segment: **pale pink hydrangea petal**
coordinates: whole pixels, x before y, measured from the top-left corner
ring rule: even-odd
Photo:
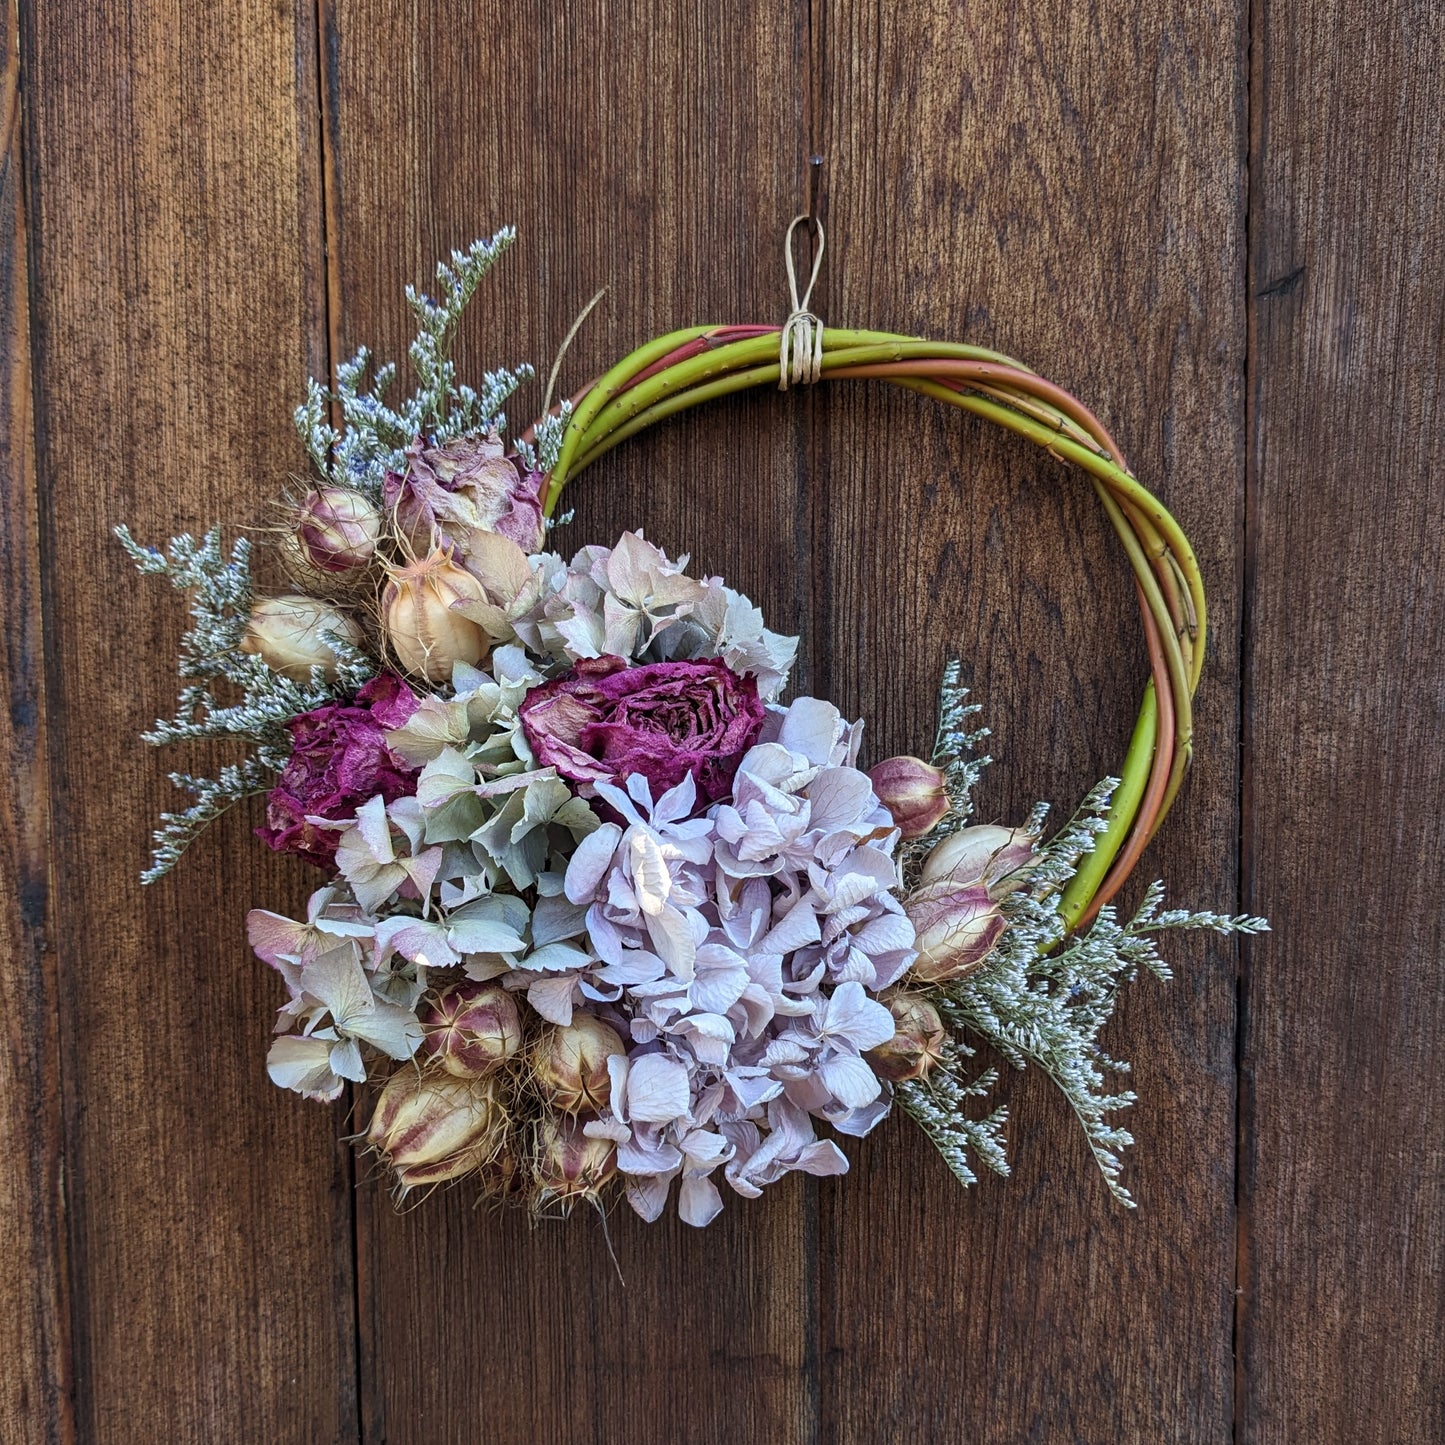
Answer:
[[[888,1115],[891,1105],[891,1093],[885,1089],[873,1102],[860,1108],[850,1110],[828,1109],[824,1115],[835,1131],[850,1137],[864,1137]]]
[[[819,1177],[835,1176],[847,1173],[849,1168],[848,1160],[836,1143],[831,1140],[823,1140],[803,1147],[796,1155],[793,1167],[802,1172]]]
[[[723,1207],[722,1197],[716,1186],[708,1176],[684,1174],[680,1188],[678,1212],[683,1222],[696,1227],[704,1227],[720,1213]]]
[[[644,1221],[650,1223],[658,1219],[666,1205],[672,1176],[650,1176],[628,1175],[626,1189],[629,1204]]]
[[[779,742],[791,752],[800,753],[816,766],[828,765],[841,733],[843,724],[838,709],[831,704],[815,698],[800,697],[791,704],[783,721]]]
[[[855,1055],[837,1054],[821,1060],[818,1071],[820,1078],[834,1098],[849,1109],[859,1108],[875,1100],[881,1092],[881,1082],[865,1061]]]
[[[594,898],[598,888],[610,867],[623,830],[615,823],[605,823],[580,841],[568,864],[566,875],[566,897],[574,904],[586,904]]]
[[[344,1087],[344,1080],[331,1069],[331,1044],[326,1039],[288,1035],[274,1039],[267,1059],[268,1075],[277,1086],[293,1090],[308,1098],[329,1103],[339,1097]]]
[[[646,1054],[631,1061],[626,1087],[628,1117],[635,1121],[663,1123],[686,1116],[691,1095],[687,1068],[678,1061],[660,1054]]]
[[[540,1016],[549,1022],[565,1027],[571,1024],[578,986],[576,978],[571,976],[542,978],[530,984],[526,992],[528,1003]]]
[[[839,986],[825,1004],[821,1025],[824,1037],[832,1041],[846,1041],[861,1052],[882,1044],[893,1036],[895,1025],[892,1015],[886,1006],[868,997],[859,983],[846,983]]]

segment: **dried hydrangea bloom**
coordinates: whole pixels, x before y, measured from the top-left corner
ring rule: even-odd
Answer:
[[[716,578],[697,580],[685,576],[686,557],[674,561],[636,532],[625,533],[614,548],[583,547],[563,572],[550,574],[552,589],[542,609],[547,625],[539,630],[538,641],[574,662],[609,655],[640,662],[718,658],[736,674],[753,678],[764,703],[780,695],[797,652],[797,639],[768,631],[761,613],[748,599]]]
[[[770,715],[760,741],[742,760],[730,799],[693,818],[697,792],[690,777],[656,799],[639,775],[625,789],[598,782],[598,795],[617,815],[580,844],[565,873],[567,898],[587,910],[587,933],[599,961],[583,972],[578,986],[613,994],[611,1004],[627,1021],[631,1052],[612,1061],[612,1104],[586,1130],[613,1143],[631,1204],[645,1218],[656,1218],[677,1179],[681,1218],[706,1224],[722,1205],[713,1176],[720,1167],[735,1189],[748,1195],[791,1169],[838,1173],[847,1165],[836,1146],[816,1140],[810,1119],[822,1119],[843,1133],[864,1134],[886,1114],[890,1095],[862,1055],[893,1037],[895,1020],[872,993],[899,977],[913,961],[911,926],[895,899],[897,831],[856,763],[859,732],[826,703],[804,698]]]
[[[294,1028],[275,1040],[268,1058],[268,1071],[274,1082],[313,1098],[329,1101],[339,1096],[346,1081],[362,1082],[367,1076],[361,1046],[366,1045],[397,1061],[412,1057],[421,1041],[422,1033],[413,1012],[378,995],[363,964],[360,946],[351,941],[302,961],[285,959],[292,967],[282,970],[291,997],[281,1011],[277,1029]]]
[[[702,581],[702,596],[691,605],[680,626],[669,630],[659,641],[657,652],[667,658],[719,657],[731,670],[754,678],[763,702],[774,702],[785,686],[798,650],[798,638],[772,632],[765,627],[762,612],[748,598],[715,577]]]
[[[570,655],[577,659],[610,655],[631,659],[642,658],[666,630],[680,624],[704,594],[701,582],[685,576],[686,556],[674,561],[644,539],[641,532],[625,532],[613,548],[585,547],[574,557],[550,613]]]

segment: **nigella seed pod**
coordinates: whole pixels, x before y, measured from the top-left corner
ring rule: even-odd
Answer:
[[[351,488],[326,484],[312,487],[297,505],[294,526],[296,544],[304,562],[324,572],[343,573],[366,567],[374,556],[382,528],[382,517],[379,510],[367,497]]]
[[[459,1178],[475,1171],[495,1158],[505,1143],[509,1122],[503,1098],[491,1079],[461,1079],[440,1071],[420,1071],[411,1063],[393,1074],[379,1096],[365,1139],[391,1169],[403,1195],[412,1188]]]
[[[533,1163],[533,1208],[541,1210],[554,1203],[569,1209],[578,1199],[595,1199],[617,1173],[616,1147],[610,1140],[587,1137],[581,1120],[565,1115],[547,1114],[536,1125],[536,1148]]]
[[[866,1057],[876,1075],[891,1082],[898,1083],[927,1077],[940,1060],[947,1035],[938,1010],[925,998],[919,994],[900,993],[885,1002],[895,1020],[896,1030],[893,1039],[867,1052]]]
[[[942,840],[929,854],[923,865],[921,879],[924,885],[945,881],[960,885],[983,883],[997,894],[999,884],[1004,884],[1002,891],[1007,891],[1007,878],[1034,856],[1034,837],[1025,830],[990,825],[964,828]]]
[[[334,680],[339,670],[333,637],[352,646],[360,646],[364,637],[358,624],[332,605],[300,594],[258,600],[254,605],[240,646],[243,652],[260,656],[274,671],[296,682],[309,681],[313,667],[320,667],[328,680]]]
[[[497,1155],[480,1167],[476,1179],[482,1198],[499,1206],[521,1203],[531,1186],[530,1173],[511,1146],[516,1140],[513,1134],[507,1147],[503,1147]]]
[[[609,1024],[594,1015],[578,1013],[570,1025],[550,1027],[540,1034],[532,1048],[530,1059],[533,1079],[546,1102],[553,1108],[565,1114],[595,1113],[608,1104],[611,1090],[608,1058],[626,1053],[621,1037]]]
[[[944,775],[941,770],[915,757],[899,756],[881,762],[868,771],[875,793],[892,816],[904,839],[921,837],[931,831],[949,813],[950,805],[944,786]]]
[[[502,988],[494,984],[467,981],[443,990],[424,1007],[419,1017],[423,1032],[422,1051],[452,1075],[462,1078],[479,1078],[495,1071],[517,1052],[521,1044],[522,1030],[516,1000]]]
[[[1001,912],[983,884],[961,885],[945,880],[920,887],[904,901],[905,912],[914,926],[917,955],[910,976],[922,983],[936,983],[963,977],[979,969],[1002,937],[1006,924]]]
[[[479,581],[453,560],[449,549],[437,549],[420,559],[391,571],[381,602],[383,628],[392,654],[403,670],[434,683],[449,682],[456,662],[479,666],[489,654],[490,640],[484,629],[455,609],[458,603],[484,603],[487,599]]]

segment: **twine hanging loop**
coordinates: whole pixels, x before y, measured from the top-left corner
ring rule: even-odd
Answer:
[[[790,384],[814,384],[821,379],[824,325],[808,306],[819,274],[825,246],[823,227],[817,218],[803,214],[794,218],[787,231],[785,242],[785,262],[792,309],[781,331],[779,359],[779,390],[786,391]],[[800,300],[793,255],[793,234],[801,224],[810,224],[817,233],[817,248],[806,289]]]

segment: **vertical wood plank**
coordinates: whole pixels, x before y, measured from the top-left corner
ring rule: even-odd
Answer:
[[[1251,949],[1245,992],[1241,1196],[1240,1441],[1328,1439],[1408,1445],[1445,1438],[1445,1290],[1445,1161],[1440,1040],[1445,1031],[1440,867],[1445,758],[1445,548],[1445,420],[1444,81],[1440,68],[1445,22],[1439,6],[1407,0],[1376,11],[1340,5],[1254,4],[1250,305],[1253,351],[1245,841],[1249,906],[1270,914],[1277,932]]]
[[[244,908],[302,902],[305,878],[255,845],[241,816],[222,823],[168,881],[143,892],[137,882],[155,812],[174,803],[159,758],[138,746],[135,734],[172,701],[182,599],[136,576],[108,532],[122,518],[150,541],[218,519],[253,520],[303,457],[287,419],[307,368],[325,372],[315,18],[310,1],[238,0],[221,8],[152,0],[130,6],[25,4],[29,95],[38,449],[54,796],[53,868],[60,967],[78,1428],[84,1439],[334,1440],[356,1435],[349,1175],[336,1114],[304,1107],[268,1085],[263,1066],[277,984],[244,946]]]
[[[1122,903],[1162,874],[1176,899],[1232,911],[1237,897],[1238,536],[1243,482],[1243,37],[1239,11],[1229,0],[1124,9],[1038,0],[1002,11],[925,1],[827,0],[821,4],[824,211],[831,250],[821,311],[826,320],[972,340],[1017,355],[1083,397],[1118,435],[1138,475],[1173,508],[1198,549],[1214,614],[1208,664],[1198,706],[1195,773]],[[913,1125],[900,1115],[858,1150],[852,1175],[827,1184],[821,1218],[823,1438],[845,1442],[914,1439],[1220,1441],[1231,1424],[1235,954],[1231,945],[1191,937],[1169,946],[1177,981],[1130,990],[1104,1046],[1133,1062],[1141,1102],[1124,1121],[1139,1139],[1125,1174],[1141,1208],[1133,1215],[1110,1202],[1067,1105],[1043,1077],[1004,1070],[1015,1176],[962,1191]],[[943,660],[957,648],[994,735],[980,801],[983,820],[1020,821],[1037,797],[1066,815],[1090,783],[1120,766],[1147,667],[1127,565],[1086,482],[1024,443],[906,393],[829,390],[819,401],[815,596],[826,597],[831,656],[822,691],[870,723],[872,759],[926,746]]]
[[[53,947],[41,576],[33,424],[18,11],[7,3],[0,38],[0,387],[0,591],[7,625],[0,629],[0,673],[5,679],[7,706],[0,718],[0,759],[5,785],[0,795],[0,875],[7,881],[0,903],[0,990],[5,1001],[5,1045],[0,1054],[0,1218],[5,1220],[10,1266],[0,1273],[0,1433],[23,1430],[29,1440],[51,1442],[73,1439],[65,1237],[56,957]]]
[[[459,348],[464,373],[527,358],[544,378],[561,337],[597,287],[611,288],[568,355],[560,389],[573,392],[636,344],[685,323],[782,318],[781,229],[803,201],[805,15],[778,5],[439,4],[420,8],[383,0],[336,5],[326,24],[332,229],[345,352],[362,342],[399,357],[411,330],[399,290],[406,279],[424,284],[447,249],[515,221],[519,246],[483,290]],[[464,1187],[436,1195],[399,1218],[377,1182],[359,1194],[365,1437],[376,1441],[790,1441],[813,1438],[811,1215],[806,1190],[781,1187],[758,1205],[730,1198],[726,1215],[702,1234],[668,1219],[646,1227],[623,1205],[608,1222],[622,1283],[595,1218],[541,1227],[476,1211]],[[780,629],[799,626],[809,601],[795,551],[794,498],[805,438],[794,398],[759,397],[716,408],[630,444],[583,477],[569,497],[577,519],[553,539],[564,553],[642,525],[653,540],[749,592]],[[541,403],[534,385],[513,406],[514,422],[526,423]]]

